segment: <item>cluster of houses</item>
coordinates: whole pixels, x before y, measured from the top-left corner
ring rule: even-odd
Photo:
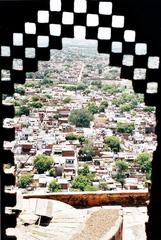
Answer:
[[[80,47],[73,47],[68,47],[64,48],[61,52],[59,51],[53,51],[51,57],[50,61],[46,63],[43,62],[39,63],[39,69],[42,69],[33,77],[36,78],[43,77],[44,72],[48,71],[48,77],[55,82],[63,83],[65,82],[72,83],[76,83],[82,80],[100,80],[115,79],[119,79],[120,73],[119,68],[112,68],[108,66],[109,62],[109,56],[104,54],[98,54],[95,48],[81,48]]]
[[[152,153],[156,147],[155,122],[154,112],[143,112],[145,106],[142,102],[130,112],[121,112],[119,108],[115,107],[111,102],[121,93],[111,94],[107,92],[103,93],[101,89],[90,89],[89,93],[84,94],[84,91],[68,91],[58,84],[49,87],[45,85],[40,88],[28,87],[25,90],[25,97],[31,98],[33,96],[51,96],[48,98],[46,97],[41,108],[31,108],[28,116],[22,115],[13,119],[6,119],[4,123],[6,127],[15,127],[16,137],[14,142],[5,142],[5,148],[13,151],[15,155],[16,173],[17,177],[26,172],[34,172],[33,163],[34,157],[38,154],[45,154],[53,157],[57,179],[60,184],[63,191],[69,191],[71,181],[77,176],[78,169],[82,167],[84,163],[78,157],[78,153],[81,147],[79,140],[66,140],[66,135],[70,133],[83,136],[92,142],[94,148],[96,153],[92,160],[88,162],[89,168],[91,172],[95,173],[95,181],[92,185],[96,185],[101,181],[106,181],[109,185],[109,189],[119,189],[120,185],[112,178],[114,171],[114,162],[118,159],[126,160],[129,164],[129,177],[125,186],[138,189],[143,187],[145,176],[135,168],[132,164],[139,153],[144,151]],[[50,79],[55,79],[59,81],[61,77],[70,79],[70,83],[81,80],[82,76],[100,79],[106,74],[100,69],[105,69],[104,66],[107,62],[107,56],[101,56],[99,60],[92,60],[93,56],[86,49],[86,55],[80,53],[78,49],[73,49],[70,53],[66,50],[62,51],[61,56],[57,51],[51,61],[42,65],[40,69],[42,72],[44,67],[55,70],[50,75]],[[109,103],[105,111],[95,114],[89,128],[79,128],[73,125],[69,121],[69,116],[72,110],[85,108],[91,101],[98,105],[105,100]],[[117,135],[120,140],[121,146],[121,151],[117,153],[104,149],[104,137]],[[40,189],[46,191],[48,183],[53,179],[48,173],[44,174],[38,174],[34,173],[34,185],[36,190]],[[118,134],[116,130],[118,122],[127,122],[134,123],[135,129],[132,134]],[[16,94],[15,96],[16,100],[21,102],[23,96]],[[70,96],[70,103],[64,103],[63,99]],[[69,64],[72,60],[77,61],[71,68]],[[80,61],[77,56],[81,56],[84,62]],[[69,75],[64,75],[63,71],[67,71]],[[62,61],[64,65],[62,72]],[[97,64],[97,75],[95,70]],[[84,63],[86,58],[86,66]]]
[[[110,104],[115,96],[113,95],[104,94],[100,91],[92,91],[88,94],[84,96],[83,91],[73,92],[65,91],[62,87],[58,87],[49,88],[49,92],[54,96],[44,104],[42,108],[33,108],[28,116],[23,115],[14,119],[15,120],[6,119],[5,125],[9,127],[14,125],[16,132],[16,140],[12,142],[5,142],[5,148],[13,151],[15,155],[16,167],[16,174],[19,175],[25,172],[33,172],[33,158],[38,154],[44,154],[53,156],[55,164],[54,168],[56,169],[57,178],[63,189],[68,190],[71,182],[77,174],[78,170],[85,163],[80,161],[79,162],[78,153],[81,146],[79,140],[66,140],[66,134],[73,133],[77,135],[82,135],[93,143],[93,146],[97,153],[90,162],[88,162],[91,172],[95,173],[96,179],[97,181],[104,180],[111,183],[112,188],[116,188],[112,181],[113,164],[116,159],[126,160],[127,162],[132,163],[140,152],[146,151],[149,152],[153,152],[156,146],[155,125],[155,120],[154,113],[143,112],[143,104],[141,104],[134,110],[130,112],[121,113],[119,109]],[[105,110],[105,112],[95,114],[89,128],[78,128],[70,124],[69,120],[69,116],[72,110],[86,107],[89,102],[93,102],[98,103],[105,99],[109,101],[109,105]],[[115,135],[119,137],[121,144],[121,151],[116,154],[111,151],[104,151],[104,137]],[[135,130],[133,134],[116,134],[117,124],[119,122],[134,122]],[[37,187],[46,187],[52,178],[46,174],[41,175],[35,174],[34,179]],[[130,177],[134,179],[134,183],[144,179],[144,176],[135,169],[131,168],[130,171]],[[64,97],[70,96],[72,102],[65,104],[63,102],[62,95]],[[47,91],[47,89],[43,89],[40,95]]]

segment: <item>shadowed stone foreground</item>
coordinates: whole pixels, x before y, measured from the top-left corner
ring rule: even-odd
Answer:
[[[61,202],[52,200],[34,199],[30,199],[28,200],[23,200],[23,206],[22,211],[19,216],[16,229],[10,229],[6,232],[9,236],[14,234],[17,236],[17,240],[48,240],[52,239],[57,240],[85,240],[95,240],[104,239],[110,232],[110,236],[115,233],[122,224],[121,206],[111,206],[96,207],[84,209],[76,209],[69,205]],[[49,216],[50,221],[46,221],[46,227],[38,224],[42,224],[42,220],[44,216]],[[40,219],[40,213],[42,217]],[[119,218],[119,224],[117,223]],[[122,234],[122,231],[119,233]]]
[[[130,208],[132,207],[126,207],[128,208],[123,208],[123,240],[146,240],[145,227],[145,221],[146,223],[148,219],[147,212],[147,208],[145,207],[137,207]]]
[[[104,206],[94,207],[83,209],[77,209],[65,203],[58,201],[32,198],[30,199],[23,199],[21,195],[18,194],[18,198],[17,205],[14,209],[21,209],[21,214],[19,215],[16,229],[8,229],[7,231],[8,235],[16,235],[18,240],[48,240],[52,239],[56,240],[93,240],[104,239],[103,236],[107,240],[107,232],[108,234],[113,227],[116,232],[116,224],[115,224],[118,219],[120,209],[120,206]],[[145,229],[145,223],[148,219],[147,214],[147,207],[124,207],[121,212],[123,215],[123,240],[146,240]],[[46,226],[40,226],[40,216],[48,216],[50,220]],[[86,238],[84,239],[84,235]]]

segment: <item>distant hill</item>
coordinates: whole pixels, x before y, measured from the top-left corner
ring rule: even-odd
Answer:
[[[97,48],[97,41],[93,40],[89,40],[83,39],[84,40],[80,39],[72,39],[64,38],[63,41],[64,48],[65,47],[71,46],[76,47],[80,47],[93,48]]]

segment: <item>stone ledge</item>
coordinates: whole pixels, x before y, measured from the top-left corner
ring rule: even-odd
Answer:
[[[57,200],[68,204],[74,207],[79,208],[83,208],[96,206],[109,205],[120,205],[124,207],[131,207],[144,206],[148,205],[146,203],[149,199],[149,195],[148,191],[122,191],[118,192],[118,191],[113,192],[109,191],[105,191],[103,192],[76,192],[58,193],[38,194],[29,194],[23,195],[24,200],[25,199],[38,198],[44,199]]]

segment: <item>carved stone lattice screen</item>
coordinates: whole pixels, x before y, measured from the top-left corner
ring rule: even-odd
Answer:
[[[14,108],[10,106],[6,106],[2,104],[2,98],[3,94],[13,95],[14,91],[14,83],[25,83],[26,72],[34,72],[38,70],[38,60],[46,61],[50,59],[50,49],[62,49],[62,38],[73,38],[76,28],[81,26],[85,33],[85,38],[97,40],[99,53],[110,53],[110,65],[121,67],[121,77],[132,80],[133,87],[135,92],[144,94],[146,104],[156,106],[156,116],[157,122],[156,131],[158,138],[158,145],[153,157],[152,170],[152,186],[151,190],[150,203],[148,207],[149,220],[146,226],[147,239],[161,240],[161,187],[159,186],[161,182],[161,162],[159,158],[161,155],[161,138],[159,133],[160,121],[160,101],[159,97],[161,90],[160,85],[161,69],[160,65],[161,49],[161,2],[158,0],[143,0],[141,1],[131,0],[48,0],[0,0],[0,67],[1,73],[0,90],[1,98],[0,107],[1,111],[0,126],[0,144],[1,162],[0,166],[1,214],[0,220],[1,232],[1,239],[14,239],[14,237],[6,236],[5,229],[16,226],[16,219],[15,215],[9,215],[5,214],[5,206],[14,206],[16,202],[16,196],[13,194],[5,193],[4,185],[13,185],[15,180],[13,175],[3,173],[3,163],[9,163],[14,164],[14,157],[12,152],[3,149],[3,141],[14,141],[14,129],[7,129],[3,128],[3,119],[7,117],[14,118]],[[3,79],[3,73],[5,69],[11,78],[7,80]],[[150,93],[149,88],[152,83],[156,85],[156,91]],[[128,57],[128,61],[124,60]],[[32,56],[29,52],[32,51]],[[117,44],[117,51],[115,47]]]

